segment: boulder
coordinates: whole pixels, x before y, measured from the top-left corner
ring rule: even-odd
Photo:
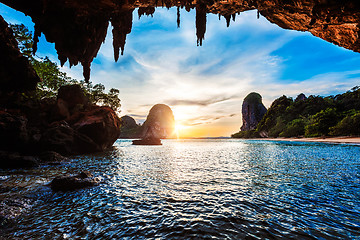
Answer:
[[[241,128],[241,131],[245,131],[252,130],[256,129],[257,126],[267,111],[265,107],[262,102],[262,98],[260,94],[253,92],[249,94],[248,94],[245,98],[242,105],[242,116],[243,124]]]
[[[99,184],[100,180],[98,178],[94,178],[92,174],[88,171],[84,171],[79,174],[74,176],[59,176],[53,179],[51,183],[50,184],[51,189],[55,191],[70,191],[87,187],[95,186],[95,185]]]
[[[53,163],[58,163],[69,160],[68,159],[68,158],[63,156],[56,152],[52,151],[45,151],[47,152],[42,152],[39,156],[39,157],[42,162]]]
[[[27,123],[27,119],[23,116],[9,113],[4,111],[0,111],[0,149],[10,151],[18,151],[19,148],[23,149],[28,140]]]
[[[76,84],[71,84],[73,85],[66,85],[59,88],[57,97],[58,101],[60,99],[66,102],[69,108],[71,109],[75,107],[77,105],[82,105],[84,106],[88,104],[88,99],[80,85]]]
[[[95,142],[89,137],[78,132],[68,125],[68,122],[62,121],[53,124],[44,132],[40,141],[41,149],[43,151],[55,151],[61,154],[68,155],[87,153],[99,151],[101,150]]]
[[[36,157],[30,156],[25,156],[18,154],[20,153],[10,152],[0,151],[0,168],[3,169],[10,169],[29,168],[36,167],[40,164],[38,164],[38,160]]]
[[[89,101],[80,85],[76,84],[72,84],[74,85],[66,85],[59,88],[57,98],[57,104],[56,106],[58,115],[64,117],[64,118],[68,118],[73,114],[77,112],[82,110],[88,105]]]
[[[121,123],[120,119],[112,109],[108,107],[100,106],[94,106],[89,110],[84,112],[80,112],[72,116],[68,121],[74,130],[90,139],[97,145],[97,149],[102,151],[110,148],[113,144],[118,138],[120,134]]]

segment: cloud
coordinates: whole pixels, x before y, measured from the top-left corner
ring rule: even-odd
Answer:
[[[239,114],[232,114],[223,115],[213,116],[201,116],[194,118],[189,119],[181,122],[181,124],[185,125],[186,126],[195,126],[207,124],[210,124],[221,119],[226,118],[230,118],[235,116]]]
[[[178,99],[166,100],[165,103],[171,106],[176,106],[181,105],[186,106],[193,105],[202,106],[206,106],[217,103],[223,102],[228,100],[232,98],[233,97],[216,97],[212,98],[203,100],[194,100],[182,99]]]

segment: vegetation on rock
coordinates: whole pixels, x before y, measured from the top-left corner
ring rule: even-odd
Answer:
[[[29,61],[42,81],[38,83],[36,92],[24,94],[24,99],[39,99],[52,98],[56,97],[58,91],[61,86],[75,84],[79,84],[91,103],[111,107],[114,111],[119,112],[120,108],[119,90],[114,88],[110,89],[108,93],[105,92],[105,86],[101,84],[97,84],[87,83],[83,80],[79,81],[67,76],[66,73],[60,71],[60,69],[58,65],[47,57],[42,58],[32,54],[34,43],[32,33],[22,24],[20,25],[10,25],[11,28],[18,43],[19,48],[22,53]]]
[[[235,138],[251,138],[263,136],[274,137],[298,137],[302,136],[307,137],[336,136],[360,136],[360,87],[356,86],[345,93],[334,96],[321,97],[321,96],[298,97],[295,101],[291,98],[283,96],[275,100],[262,119],[257,126],[256,130],[248,131],[241,131],[231,136]]]

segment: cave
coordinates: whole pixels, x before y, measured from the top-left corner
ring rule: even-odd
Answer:
[[[217,14],[225,18],[228,26],[231,19],[236,20],[236,15],[249,10],[257,10],[258,17],[262,16],[282,28],[300,31],[307,31],[315,36],[337,45],[356,52],[360,52],[359,36],[360,8],[360,2],[353,0],[342,1],[328,0],[314,0],[310,1],[300,0],[287,1],[283,0],[269,1],[264,0],[194,1],[180,0],[182,1],[162,0],[133,1],[103,0],[90,2],[79,0],[72,1],[56,0],[37,0],[31,1],[9,0],[1,0],[0,2],[31,17],[35,25],[34,42],[38,42],[38,38],[43,32],[48,42],[54,43],[61,66],[68,62],[70,67],[80,63],[83,68],[83,77],[88,82],[90,78],[91,64],[106,36],[108,25],[111,24],[112,28],[114,55],[114,61],[118,60],[120,54],[123,55],[127,36],[132,30],[133,12],[136,8],[139,16],[156,14],[155,9],[159,7],[177,7],[177,24],[180,28],[180,8],[189,11],[193,9],[197,10],[195,18],[197,45],[202,46],[206,32],[207,14]],[[36,44],[33,49],[36,51]]]

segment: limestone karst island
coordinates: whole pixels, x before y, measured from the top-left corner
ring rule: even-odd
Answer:
[[[353,0],[341,1],[319,0],[238,0],[220,1],[198,0],[127,1],[111,0],[82,1],[44,0],[0,0],[0,239],[301,239],[360,239],[360,39],[360,2]]]

